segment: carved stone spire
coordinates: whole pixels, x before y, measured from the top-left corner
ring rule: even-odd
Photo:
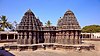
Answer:
[[[26,11],[24,15],[21,20],[21,21],[17,27],[17,29],[18,33],[23,33],[17,36],[20,36],[18,37],[22,39],[18,39],[17,43],[21,44],[31,44],[36,43],[37,40],[35,39],[38,38],[37,36],[32,33],[35,32],[41,31],[42,27],[42,22],[40,22],[40,20],[36,18],[33,12],[29,9],[27,12]],[[23,41],[22,42],[22,40],[23,40]],[[33,40],[34,40],[34,41],[33,42]],[[20,43],[19,42],[20,40]]]
[[[36,31],[41,30],[42,22],[40,22],[40,20],[36,18],[33,12],[29,9],[27,12],[26,11],[19,25],[18,26],[17,30],[30,30],[34,31],[35,30]]]
[[[67,10],[69,11],[66,11],[63,17],[59,19],[61,20],[58,21],[58,26],[57,24],[58,28],[58,29],[62,29],[71,30],[76,30],[74,29],[79,30],[81,29],[77,20],[74,14],[71,10]]]

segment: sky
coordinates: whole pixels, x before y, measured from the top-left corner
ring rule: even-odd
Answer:
[[[100,25],[100,0],[0,0],[0,16],[3,15],[7,16],[8,21],[11,22],[15,21],[19,23],[21,20],[25,12],[29,9],[31,9],[37,18],[38,16],[41,22],[43,22],[44,26],[45,24],[49,19],[51,21],[52,25],[56,26],[57,24],[58,19],[61,17],[63,17],[64,13],[69,9],[74,12],[75,16],[76,16],[77,20],[79,23],[81,27],[83,27],[87,25],[94,25],[92,24]]]

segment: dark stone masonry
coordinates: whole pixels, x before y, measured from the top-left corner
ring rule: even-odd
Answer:
[[[61,17],[58,21],[58,22],[57,26],[43,26],[42,22],[37,18],[35,16],[33,12],[29,9],[27,12],[25,12],[24,16],[22,18],[20,23],[17,27],[17,29],[16,29],[18,33],[18,37],[17,42],[19,44],[31,44],[46,43],[51,43],[66,44],[81,44],[81,36],[80,38],[81,34],[81,29],[77,20],[74,14],[71,10],[66,11],[63,17]]]

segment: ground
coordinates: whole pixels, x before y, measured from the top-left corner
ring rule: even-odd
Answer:
[[[8,52],[11,53],[16,56],[100,56],[100,41],[83,41],[86,43],[91,43],[95,45],[95,50],[89,51],[84,51],[80,52],[76,51],[72,51],[60,50],[50,50],[52,49],[43,50],[29,51],[12,51]],[[7,54],[7,56],[8,56],[8,55]]]
[[[91,51],[77,52],[69,51],[65,51],[51,50],[38,50],[34,51],[29,51],[15,52],[13,50],[13,54],[15,54],[17,56],[100,56],[98,55],[100,54],[95,51]]]

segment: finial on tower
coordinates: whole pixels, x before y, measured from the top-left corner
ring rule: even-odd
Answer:
[[[28,9],[27,12],[32,12],[31,9]]]
[[[64,15],[67,15],[71,13],[72,15],[73,13],[69,8],[65,13]]]

